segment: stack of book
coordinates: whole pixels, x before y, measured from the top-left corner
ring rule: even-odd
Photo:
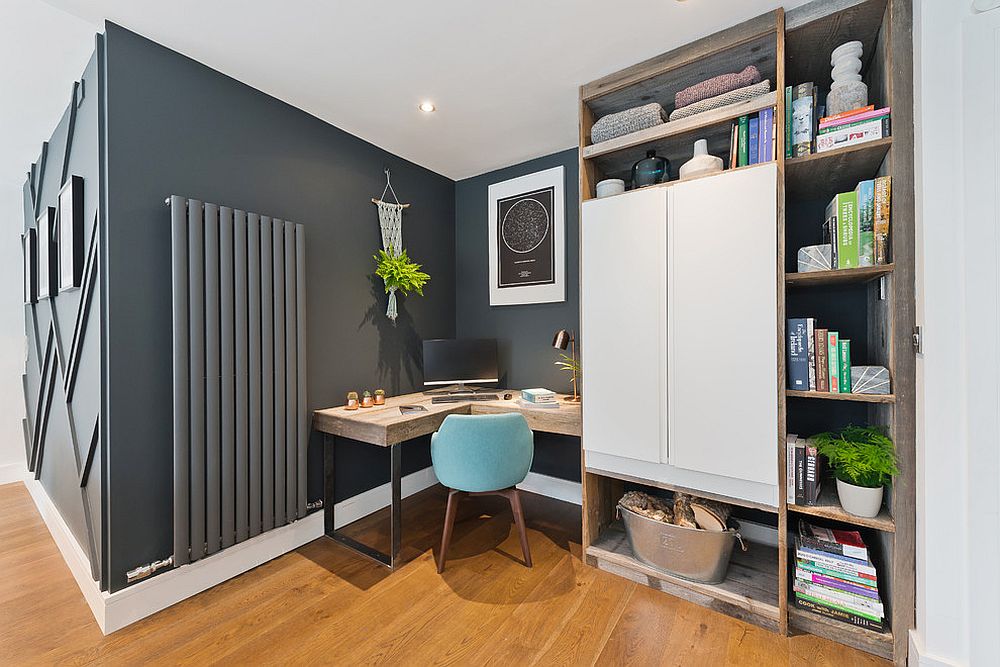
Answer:
[[[839,332],[815,327],[815,318],[790,318],[787,322],[786,336],[788,389],[799,391],[812,391],[838,393],[852,393],[851,369],[851,340],[840,338]]]
[[[831,245],[831,269],[852,268],[888,264],[891,203],[891,180],[889,176],[859,182],[854,191],[836,194],[827,207],[823,227],[823,243]]]
[[[526,389],[521,391],[521,396],[519,400],[519,404],[526,407],[539,408],[545,408],[558,409],[559,405],[556,394],[550,390],[542,388]]]
[[[731,140],[731,148],[729,164],[731,168],[735,168],[773,161],[775,154],[775,138],[776,124],[773,106],[765,109],[754,115],[742,116],[733,124]]]
[[[786,500],[788,504],[797,505],[816,505],[821,489],[821,458],[814,443],[807,439],[801,438],[794,434],[787,434],[786,471]]]
[[[884,138],[891,135],[890,108],[875,109],[874,104],[830,116],[825,116],[825,107],[819,102],[822,97],[817,86],[812,81],[785,88],[785,114],[786,158],[800,157]]]
[[[876,569],[871,562],[867,547],[857,531],[823,529],[801,520],[796,541],[795,579],[793,587],[796,606],[826,617],[867,629],[881,632],[886,629],[884,608],[879,595]]]

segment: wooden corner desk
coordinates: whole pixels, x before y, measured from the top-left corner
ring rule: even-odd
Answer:
[[[481,393],[496,394],[501,398],[491,401],[463,401],[448,403],[432,403],[432,396],[416,393],[388,398],[385,405],[349,411],[342,406],[315,410],[313,417],[313,427],[324,435],[324,507],[326,535],[351,549],[392,569],[397,566],[401,539],[401,443],[435,432],[449,414],[493,414],[515,412],[523,414],[532,430],[580,437],[582,430],[582,413],[580,403],[565,402],[566,395],[558,395],[559,409],[523,407],[518,403],[519,391],[485,390]],[[335,529],[334,514],[333,436],[339,436],[390,449],[390,478],[391,490],[390,513],[390,551],[387,555],[348,536]],[[399,408],[403,405],[421,405],[427,410],[403,414]],[[515,397],[510,400],[502,400],[503,393],[511,393]]]

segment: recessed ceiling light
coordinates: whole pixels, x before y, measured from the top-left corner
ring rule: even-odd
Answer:
[[[420,103],[419,108],[422,112],[429,113],[436,111],[436,107],[432,102],[428,101],[423,101],[425,102]]]

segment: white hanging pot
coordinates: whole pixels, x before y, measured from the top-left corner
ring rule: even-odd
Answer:
[[[872,518],[878,515],[882,504],[884,487],[871,488],[858,486],[843,481],[838,478],[837,483],[838,496],[843,509],[849,513],[861,517]]]

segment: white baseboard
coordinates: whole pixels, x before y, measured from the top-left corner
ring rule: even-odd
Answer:
[[[517,489],[553,498],[578,505],[582,505],[582,483],[570,481],[537,473],[529,472],[523,482],[517,485]]]
[[[909,630],[908,639],[909,648],[908,653],[907,663],[909,667],[959,667],[960,663],[927,653],[923,640],[917,628],[915,628]]]
[[[23,481],[27,475],[27,471],[26,466],[22,463],[10,463],[6,464],[0,464],[0,485]]]
[[[336,530],[389,505],[391,501],[391,487],[389,482],[335,504],[334,519]],[[405,476],[401,480],[401,497],[405,498],[432,486],[438,482],[431,466]]]

